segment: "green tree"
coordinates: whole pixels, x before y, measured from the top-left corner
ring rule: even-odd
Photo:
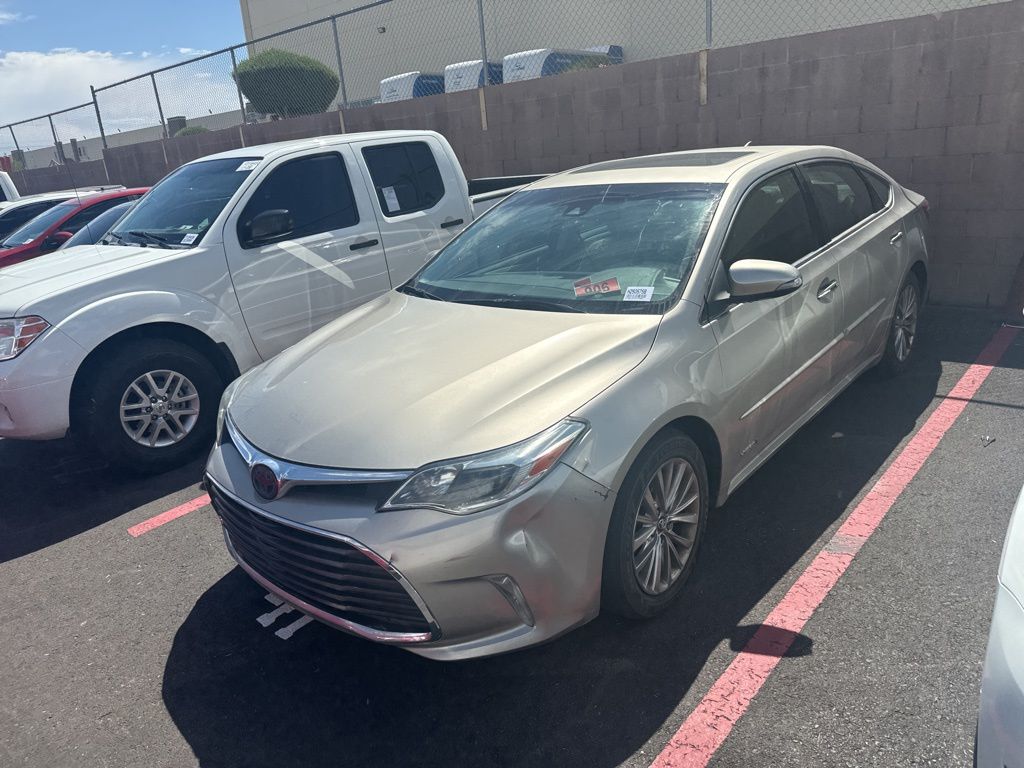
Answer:
[[[256,111],[267,114],[277,114],[285,117],[299,115],[320,113],[326,111],[336,96],[340,83],[337,74],[321,62],[309,57],[278,49],[268,49],[239,64],[232,75],[243,93]]]
[[[209,131],[207,128],[201,125],[193,125],[191,126],[187,126],[178,131],[174,135],[175,137],[182,136],[186,136],[205,133]]]

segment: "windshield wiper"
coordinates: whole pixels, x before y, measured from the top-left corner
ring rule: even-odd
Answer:
[[[164,247],[177,247],[177,244],[173,243],[166,238],[143,230],[130,230],[127,234],[156,243]]]
[[[500,297],[498,298],[474,299],[466,299],[459,302],[463,303],[490,306],[512,307],[525,310],[588,313],[585,309],[569,304],[553,301],[522,297]]]
[[[100,240],[100,244],[105,245],[111,244],[110,239],[112,239],[119,244],[126,245],[130,244],[124,238],[117,234],[113,232],[109,232]]]
[[[431,293],[411,284],[405,284],[398,287],[399,291],[412,296],[433,300],[442,301],[447,301],[436,294]]]

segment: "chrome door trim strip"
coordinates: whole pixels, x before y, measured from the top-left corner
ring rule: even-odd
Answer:
[[[845,333],[837,336],[798,369],[774,388],[766,395],[743,414],[740,418],[741,421],[746,418],[777,394],[829,351],[840,341],[845,337]]]

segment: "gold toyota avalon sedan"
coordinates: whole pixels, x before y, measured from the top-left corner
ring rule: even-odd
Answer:
[[[332,323],[235,382],[223,396],[217,439],[205,480],[232,556],[255,581],[296,608],[334,627],[436,659],[465,659],[514,650],[552,639],[608,610],[634,619],[654,617],[678,598],[695,566],[708,515],[800,428],[864,371],[877,364],[897,374],[909,363],[927,285],[927,201],[858,156],[827,146],[791,146],[689,151],[597,163],[546,178],[508,197],[436,254],[411,280]]]

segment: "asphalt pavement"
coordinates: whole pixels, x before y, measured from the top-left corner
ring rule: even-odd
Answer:
[[[868,373],[804,429],[712,516],[694,580],[673,610],[653,621],[635,624],[604,617],[541,648],[462,664],[430,662],[395,648],[376,646],[288,613],[257,621],[275,608],[228,556],[213,512],[205,506],[134,537],[128,529],[200,496],[201,461],[159,478],[131,478],[112,471],[84,449],[65,443],[0,443],[0,766],[553,766],[649,766],[790,587],[988,343],[999,324],[983,313],[930,307],[912,369],[896,380]],[[712,766],[970,766],[981,666],[994,595],[995,573],[1009,515],[1024,479],[1024,337],[1022,331],[795,640],[711,761]]]

